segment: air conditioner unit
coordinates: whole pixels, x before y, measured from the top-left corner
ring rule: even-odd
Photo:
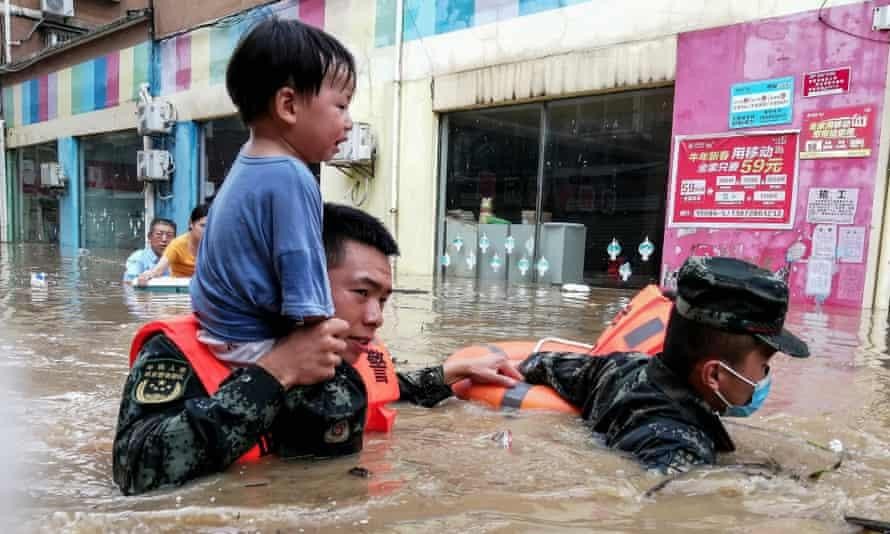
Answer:
[[[329,163],[335,165],[357,164],[364,165],[371,164],[374,158],[375,152],[375,144],[369,123],[355,123],[348,136],[347,140],[340,145],[339,150]]]
[[[137,176],[139,180],[146,181],[169,181],[174,171],[174,164],[172,156],[169,151],[163,150],[141,150],[137,152]]]
[[[74,0],[41,0],[41,11],[45,14],[54,15],[64,17],[74,17]]]
[[[137,130],[139,135],[166,134],[170,134],[176,121],[176,114],[172,103],[161,99],[154,99],[149,102],[145,103],[140,102],[137,109]]]
[[[49,162],[40,164],[40,182],[43,187],[54,188],[64,188],[66,183],[66,178],[63,174],[61,167],[57,162]]]

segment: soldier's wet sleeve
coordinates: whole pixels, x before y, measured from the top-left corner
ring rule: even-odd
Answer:
[[[586,354],[541,352],[533,354],[521,363],[519,369],[520,373],[524,375],[526,381],[531,384],[546,385],[550,386],[569,402],[577,406],[581,406],[595,387],[602,371],[610,362],[609,357],[599,357],[593,358]]]
[[[230,375],[214,395],[209,396],[185,358],[165,336],[156,336],[146,343],[127,379],[123,392],[113,450],[113,478],[124,494],[136,494],[160,487],[178,485],[200,476],[223,470],[256,444],[271,425],[283,402],[283,389],[276,379],[258,367],[237,370]]]
[[[405,373],[397,373],[401,400],[426,407],[431,407],[453,395],[451,388],[445,383],[443,367],[441,365],[421,369]]]
[[[713,441],[698,428],[669,419],[653,418],[647,421],[628,426],[628,430],[610,439],[608,444],[613,447],[631,453],[648,469],[654,469],[667,474],[686,471],[692,466],[715,463],[716,455]]]

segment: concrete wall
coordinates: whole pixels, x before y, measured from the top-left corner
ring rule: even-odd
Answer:
[[[814,224],[807,221],[807,197],[812,187],[858,188],[858,206],[852,226],[865,228],[866,238],[863,261],[854,263],[835,262],[831,293],[825,300],[826,304],[859,307],[866,294],[869,306],[872,281],[867,282],[869,266],[875,264],[877,251],[875,241],[880,230],[873,216],[875,207],[882,208],[886,182],[886,158],[879,155],[881,118],[884,114],[888,50],[886,32],[872,32],[871,27],[873,2],[824,10],[822,21],[812,12],[682,34],[678,39],[673,131],[674,135],[723,133],[729,130],[730,88],[735,83],[790,76],[795,78],[792,123],[753,129],[756,130],[800,129],[805,112],[861,105],[873,105],[876,122],[871,155],[863,158],[801,159],[798,165],[796,213],[790,230],[710,229],[668,228],[664,239],[663,279],[668,282],[671,274],[691,252],[744,257],[774,271],[791,267],[789,280],[793,301],[814,300],[805,291],[813,245]],[[850,93],[802,98],[803,73],[844,66],[853,66]],[[787,265],[786,256],[789,248],[797,243],[806,249],[804,260]],[[836,24],[842,32],[830,27]]]

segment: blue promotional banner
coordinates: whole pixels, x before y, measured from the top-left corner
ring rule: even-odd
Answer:
[[[787,77],[741,83],[732,86],[731,93],[729,124],[729,128],[748,128],[791,123],[793,109],[794,77]]]

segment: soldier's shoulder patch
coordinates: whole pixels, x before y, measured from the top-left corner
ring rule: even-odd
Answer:
[[[186,383],[192,374],[192,369],[186,364],[180,361],[163,359],[156,359],[145,364],[139,377],[133,393],[134,401],[143,404],[160,404],[169,402],[179,399],[184,395]]]

